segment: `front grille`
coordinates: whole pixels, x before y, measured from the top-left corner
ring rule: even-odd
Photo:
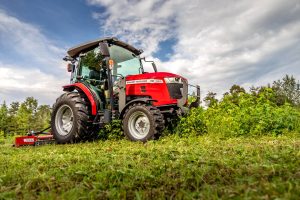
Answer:
[[[167,83],[168,90],[171,98],[174,99],[181,99],[182,97],[182,93],[181,91],[183,87],[183,84],[181,83]]]

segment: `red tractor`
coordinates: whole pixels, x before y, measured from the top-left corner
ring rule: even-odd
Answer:
[[[158,137],[165,127],[166,123],[188,111],[188,84],[186,79],[181,76],[175,74],[164,72],[158,72],[154,62],[146,60],[139,55],[143,52],[130,45],[115,38],[104,38],[82,44],[68,50],[68,54],[64,59],[68,64],[68,70],[71,74],[70,84],[63,86],[65,93],[59,97],[54,105],[51,120],[51,128],[53,136],[58,143],[65,143],[74,142],[96,138],[101,127],[115,119],[121,119],[124,132],[128,139],[135,141],[146,141]],[[143,65],[144,62],[152,62],[154,72],[145,72]],[[196,85],[197,91],[197,99],[190,105],[195,107],[199,105],[200,88]]]

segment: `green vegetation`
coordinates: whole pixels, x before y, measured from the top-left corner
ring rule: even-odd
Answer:
[[[81,61],[81,65],[88,66],[88,67],[97,71],[101,71],[100,70],[102,67],[102,61],[104,57],[100,54],[94,51],[90,51],[86,53],[85,57],[82,57]]]
[[[50,114],[51,110],[49,105],[38,105],[38,101],[32,97],[28,97],[25,101],[20,103],[18,102],[12,102],[8,108],[5,102],[0,106],[0,133],[2,132],[2,136],[6,137],[10,137],[16,135],[26,135],[29,131],[33,130],[37,131],[49,127],[50,118]],[[1,133],[0,136],[0,142],[3,137],[1,139]]]
[[[115,121],[100,131],[99,135],[102,140],[91,143],[84,143],[68,145],[52,145],[37,147],[12,148],[7,141],[11,139],[9,135],[24,134],[30,129],[48,126],[50,107],[38,106],[37,101],[30,97],[20,105],[14,101],[8,108],[4,103],[0,108],[0,199],[77,199],[81,198],[102,199],[210,199],[300,199],[300,106],[299,99],[300,93],[299,86],[293,77],[287,76],[266,87],[251,88],[249,92],[237,85],[232,86],[229,92],[224,94],[222,99],[217,101],[215,93],[211,92],[204,98],[207,108],[200,107],[191,111],[189,115],[180,119],[177,126],[170,125],[159,140],[142,143],[136,143],[125,140],[121,130],[120,121]]]
[[[151,141],[145,144],[141,143],[135,143],[125,140],[111,140],[72,145],[55,145],[36,147],[13,148],[4,145],[0,146],[0,199],[17,198],[34,199],[38,198],[43,199],[78,199],[82,197],[96,199],[117,199],[122,198],[135,199],[162,199],[166,198],[188,199],[197,198],[210,199],[230,199],[234,198],[243,199],[297,199],[300,195],[300,144],[299,135],[290,135],[275,137],[264,136],[257,138],[248,138],[242,137],[226,139],[215,137],[211,135],[182,138],[176,135],[164,137],[157,141]]]
[[[192,134],[202,134],[206,133],[213,134],[217,134],[228,137],[232,137],[244,135],[245,136],[273,135],[277,135],[294,131],[300,132],[300,114],[299,110],[288,103],[279,106],[272,101],[276,95],[272,88],[264,88],[260,93],[256,95],[244,92],[225,94],[223,98],[220,102],[213,101],[214,103],[209,106],[206,110],[202,108],[193,109],[190,114],[190,115],[181,119],[179,126],[177,126],[177,133],[189,135]]]

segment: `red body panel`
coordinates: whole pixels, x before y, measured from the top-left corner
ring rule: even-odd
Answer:
[[[92,115],[96,115],[97,113],[97,108],[96,103],[91,92],[90,91],[83,83],[76,83],[72,84],[63,86],[64,90],[71,90],[71,91],[75,89],[79,89],[78,88],[84,92],[88,98],[91,104],[92,110]]]
[[[34,145],[37,140],[37,137],[35,136],[19,136],[21,137],[16,137],[15,140],[15,146],[17,147],[21,146]]]
[[[164,80],[164,78],[169,77],[178,77],[182,78],[186,80],[186,79],[178,75],[170,73],[164,72],[158,72],[154,73],[149,73],[134,75],[130,75],[126,77],[126,96],[149,96],[157,102],[152,103],[156,106],[168,105],[173,104],[177,104],[177,99],[171,99],[168,90],[167,86]],[[137,82],[136,80],[142,81],[140,82],[142,83]]]
[[[148,96],[157,101],[153,103],[155,106],[172,105],[177,104],[177,99],[171,99],[168,90],[167,86],[163,78],[172,77],[179,77],[185,80],[186,79],[178,75],[170,73],[164,72],[158,72],[154,73],[147,73],[134,75],[130,75],[126,77],[126,96],[139,96],[143,97]],[[72,91],[75,89],[80,89],[85,93],[89,100],[91,104],[92,110],[92,116],[97,114],[97,105],[93,96],[90,90],[82,83],[76,83],[72,84],[63,86],[64,90]]]

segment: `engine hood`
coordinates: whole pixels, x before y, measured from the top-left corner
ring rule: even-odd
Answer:
[[[130,80],[145,79],[161,79],[171,77],[178,77],[184,79],[186,82],[187,80],[187,79],[183,77],[176,74],[171,73],[167,72],[154,72],[152,73],[147,73],[135,75],[128,75],[126,78],[126,80]]]

